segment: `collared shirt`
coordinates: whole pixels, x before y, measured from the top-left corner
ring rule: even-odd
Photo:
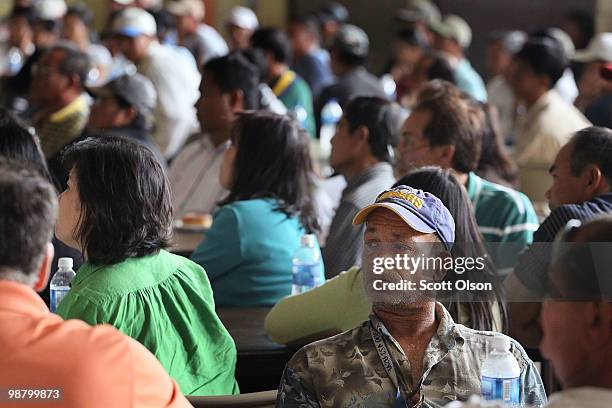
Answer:
[[[108,325],[92,327],[76,320],[65,321],[51,313],[39,296],[31,289],[19,283],[0,280],[0,371],[0,388],[23,389],[41,389],[60,390],[62,401],[48,406],[105,408],[110,407],[190,407],[177,385],[168,375],[156,359],[142,345]],[[0,398],[0,407],[38,407],[47,405],[39,400],[30,404],[26,402],[16,403]]]
[[[154,43],[149,46],[148,55],[137,66],[138,72],[150,79],[154,86],[157,94],[157,105],[154,113],[155,121],[155,130],[152,137],[165,158],[173,157],[183,145],[189,136],[199,128],[194,105],[199,97],[198,87],[201,79],[195,60],[189,51],[182,47],[173,47]]]
[[[204,270],[189,260],[162,250],[158,254],[137,258],[130,258],[118,264],[107,266],[98,266],[86,263],[80,268],[72,283],[72,288],[56,312],[65,319],[78,318],[90,324],[108,323],[141,343],[157,357],[161,364],[176,381],[185,395],[215,395],[236,394],[238,390],[234,375],[237,354],[234,342],[215,312],[212,291]]]
[[[436,304],[436,320],[440,323],[425,352],[422,378],[412,382],[410,363],[399,344],[384,327],[383,323],[373,314],[368,321],[355,328],[339,335],[307,345],[298,351],[286,366],[279,389],[277,407],[302,407],[395,406],[397,389],[387,372],[375,347],[370,328],[371,323],[376,327],[382,327],[381,335],[384,343],[396,368],[395,374],[402,385],[401,393],[406,396],[416,390],[416,384],[422,383],[420,389],[424,407],[440,407],[453,400],[466,400],[471,394],[481,394],[481,366],[491,349],[490,338],[504,335],[493,332],[476,331],[455,323],[441,304]],[[512,353],[520,366],[521,403],[542,406],[546,401],[546,394],[540,377],[534,365],[518,342],[510,338]]]
[[[485,243],[512,243],[512,245],[489,245],[489,249],[498,269],[509,268],[513,266],[519,253],[533,240],[533,234],[539,227],[538,220],[531,202],[525,195],[517,191],[486,180],[471,172],[468,175],[467,192],[474,209],[475,218]]]
[[[546,292],[548,284],[548,269],[551,258],[551,246],[537,243],[550,243],[554,241],[557,235],[565,226],[569,220],[574,219],[585,221],[600,215],[612,213],[612,193],[606,193],[581,204],[572,204],[560,206],[551,212],[534,234],[534,243],[520,256],[518,264],[514,267],[514,272],[521,282],[532,292],[542,295]]]
[[[395,181],[391,164],[381,161],[350,180],[343,191],[340,203],[330,227],[323,252],[323,256],[326,272],[326,277],[330,278],[355,265],[360,265],[363,243],[364,225],[353,226],[352,222],[355,215],[364,207],[374,202],[379,193],[392,186]]]
[[[553,163],[559,150],[569,139],[573,133],[590,125],[589,121],[573,106],[564,101],[555,90],[551,90],[545,94],[522,116],[517,119],[517,141],[515,158],[519,168],[519,176],[520,188],[533,202],[538,215],[546,216],[548,212],[545,194],[552,184],[552,178],[549,173],[549,168]]]
[[[212,214],[220,201],[227,195],[227,191],[220,185],[219,176],[223,155],[230,145],[229,141],[216,147],[212,143],[208,136],[193,141],[184,147],[170,165],[169,177],[173,195],[173,206],[175,210],[175,216],[179,217],[189,212],[205,213]]]
[[[80,136],[87,122],[89,115],[89,108],[85,96],[81,95],[70,103],[59,110],[47,116],[38,117],[34,119],[34,126],[40,139],[41,145],[45,158],[49,159],[58,153],[64,147]]]
[[[469,61],[464,57],[458,64],[455,72],[458,88],[462,90],[477,100],[483,102],[487,102],[487,91],[484,82],[481,77],[471,65]]]

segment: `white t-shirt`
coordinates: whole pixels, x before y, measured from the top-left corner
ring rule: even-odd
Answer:
[[[152,138],[165,158],[169,158],[176,154],[190,135],[196,132],[199,128],[194,105],[199,97],[199,86],[201,77],[194,60],[189,51],[181,47],[175,47],[154,43],[149,46],[148,54],[137,66],[138,72],[150,79],[157,91],[157,104],[155,112],[155,127]]]

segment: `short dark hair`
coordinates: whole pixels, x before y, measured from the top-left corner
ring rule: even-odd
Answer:
[[[66,16],[73,15],[82,21],[87,27],[91,29],[94,22],[94,14],[90,8],[83,4],[76,4],[69,7],[66,13]]]
[[[553,38],[547,37],[539,37],[535,38],[530,38],[523,46],[519,52],[515,54],[515,58],[527,64],[535,74],[549,76],[549,89],[553,88],[563,74],[569,63],[564,51],[559,41]]]
[[[608,184],[612,187],[612,132],[609,128],[592,126],[581,130],[575,133],[570,141],[573,145],[573,149],[571,157],[570,166],[571,173],[575,176],[580,175],[587,165],[592,164],[597,165]]]
[[[206,63],[203,69],[207,74],[210,74],[212,79],[219,88],[225,93],[237,90],[241,90],[243,94],[244,109],[258,109],[258,69],[240,52],[234,52],[225,56],[212,59]]]
[[[448,59],[436,53],[432,53],[429,57],[432,61],[426,72],[427,78],[429,80],[440,79],[456,85],[456,77],[455,70],[451,64]]]
[[[272,198],[278,200],[278,210],[290,216],[296,216],[307,231],[313,232],[319,229],[313,201],[312,165],[309,150],[309,137],[292,118],[265,111],[245,112],[239,116],[232,131],[232,142],[237,144],[237,153],[234,166],[234,181],[228,197],[220,204],[227,204],[237,201],[258,198]]]
[[[277,62],[286,64],[290,62],[292,57],[292,51],[290,41],[284,32],[274,28],[261,28],[256,31],[251,38],[251,45],[256,48],[258,48],[271,53],[273,57]]]
[[[397,31],[394,36],[395,40],[403,42],[420,48],[425,51],[429,48],[427,40],[424,36],[421,31],[413,28],[402,28]]]
[[[550,290],[549,296],[558,300],[571,301],[599,301],[612,302],[612,281],[608,278],[610,261],[612,263],[612,254],[610,250],[612,243],[612,217],[608,215],[600,215],[583,224],[577,229],[567,230],[562,237],[562,242],[558,243],[557,254],[549,275],[548,289]]]
[[[75,236],[92,264],[108,265],[120,262],[131,257],[141,257],[156,253],[161,249],[167,247],[171,233],[172,209],[170,187],[162,166],[151,151],[147,147],[120,136],[106,136],[98,138],[90,138],[75,144],[68,148],[63,156],[63,162],[66,169],[75,169],[77,178],[76,182],[81,204],[81,213]]]
[[[0,158],[0,273],[15,270],[25,275],[20,282],[25,283],[31,281],[32,275],[36,273],[45,251],[46,244],[51,241],[53,234],[53,228],[57,215],[57,194],[54,188],[45,176],[30,162],[12,159]]]
[[[368,141],[373,155],[381,161],[392,162],[393,158],[393,148],[400,142],[400,129],[403,116],[401,109],[396,105],[384,99],[377,97],[357,97],[349,102],[345,109],[344,116],[349,125],[349,130],[352,134],[359,126],[365,126],[369,131],[369,136]]]
[[[30,162],[34,166],[38,168],[40,172],[50,179],[47,167],[47,163],[42,152],[38,138],[35,134],[34,129],[28,127],[6,109],[0,107],[0,156],[11,159]]]
[[[425,111],[431,113],[431,118],[423,130],[423,135],[429,142],[432,147],[444,145],[452,145],[455,149],[452,165],[454,169],[462,173],[466,173],[476,170],[479,161],[482,143],[480,129],[475,125],[474,110],[470,105],[469,100],[456,86],[446,81],[440,80],[433,80],[426,84],[420,93],[418,101],[413,111]]]
[[[339,61],[344,65],[351,67],[357,67],[365,65],[367,60],[367,56],[360,56],[350,52],[342,49],[336,46],[332,45],[332,49],[336,54]]]
[[[12,10],[9,19],[14,19],[20,17],[25,18],[30,26],[32,26],[35,20],[35,16],[33,8],[30,6],[15,6]]]
[[[314,36],[317,42],[321,41],[320,40],[320,29],[319,22],[316,16],[308,15],[304,16],[299,16],[291,18],[290,24],[299,25],[303,27],[307,32]]]
[[[65,42],[61,42],[49,48],[45,53],[60,52],[64,54],[64,56],[58,66],[59,71],[64,75],[72,77],[73,76],[77,76],[79,80],[79,85],[81,89],[84,89],[84,85],[87,79],[91,67],[90,60],[87,54],[82,51],[72,44]]]

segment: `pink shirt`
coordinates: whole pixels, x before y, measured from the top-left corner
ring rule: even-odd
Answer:
[[[90,326],[78,320],[65,321],[50,312],[44,303],[33,290],[22,284],[0,280],[0,407],[17,406],[22,407],[126,407],[191,407],[174,382],[151,353],[137,342],[108,325]],[[38,399],[30,403],[8,401],[7,389],[61,389],[61,403],[50,399],[47,404]]]

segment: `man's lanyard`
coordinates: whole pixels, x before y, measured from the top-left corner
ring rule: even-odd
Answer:
[[[419,394],[419,402],[411,407],[420,407],[424,399],[423,393],[420,393],[421,385],[421,381],[414,391],[410,391],[407,395],[408,399],[402,395],[402,387],[405,391],[407,389],[403,380],[401,386],[399,382],[402,378],[398,378],[396,368],[394,362],[382,337],[381,328],[379,327],[375,327],[375,322],[369,321],[369,329],[377,352],[384,368],[391,381],[396,388],[396,402],[395,407],[410,407],[409,403],[414,395]],[[376,326],[380,325],[376,323]]]

